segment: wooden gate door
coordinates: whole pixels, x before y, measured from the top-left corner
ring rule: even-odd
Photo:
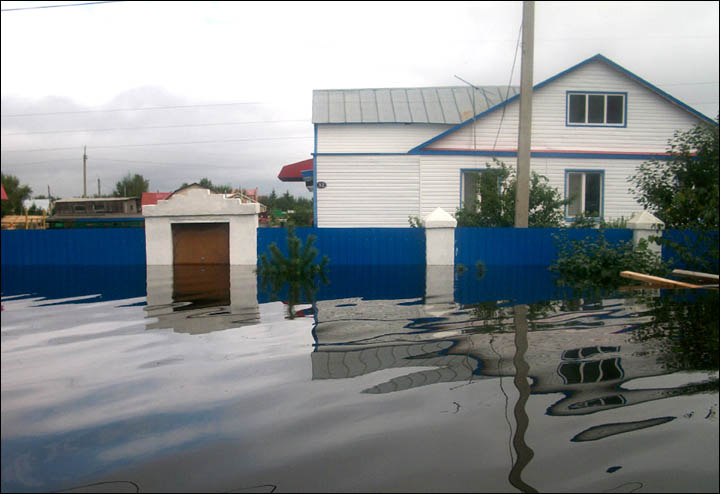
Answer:
[[[173,264],[229,264],[229,223],[178,223],[171,225],[173,244]]]

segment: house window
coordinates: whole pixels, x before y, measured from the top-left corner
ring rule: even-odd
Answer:
[[[567,218],[573,218],[581,214],[590,217],[602,217],[602,205],[603,177],[603,171],[568,171],[566,174],[566,198],[571,200],[567,206]]]
[[[103,203],[95,203],[94,206],[94,211],[97,212],[105,212],[105,204]]]
[[[502,191],[502,185],[501,170],[488,168],[483,170],[462,170],[462,208],[468,211],[478,212],[483,209],[498,208]]]
[[[621,127],[625,126],[626,100],[626,95],[623,93],[587,93],[569,92],[567,98],[567,125],[610,126]]]
[[[86,208],[85,205],[74,205],[73,209],[75,213],[84,213],[86,212]]]

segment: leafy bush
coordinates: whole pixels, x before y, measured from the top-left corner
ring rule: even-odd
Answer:
[[[479,187],[481,199],[469,207],[458,209],[455,216],[459,227],[514,227],[516,191],[517,180],[515,170],[507,166],[504,162],[494,159],[495,168],[486,163],[487,170],[479,173]],[[533,227],[559,227],[564,219],[564,207],[568,201],[562,199],[560,193],[554,188],[550,186],[546,177],[532,171],[529,186],[529,209],[528,226]]]
[[[558,256],[555,262],[549,269],[558,274],[560,283],[580,287],[616,287],[628,282],[619,276],[620,272],[626,270],[661,276],[666,275],[669,271],[667,267],[657,255],[649,249],[647,241],[641,240],[638,245],[634,246],[632,241],[622,241],[616,244],[612,244],[606,239],[604,230],[599,230],[597,235],[587,236],[580,240],[571,240],[565,231],[554,236],[558,249]]]

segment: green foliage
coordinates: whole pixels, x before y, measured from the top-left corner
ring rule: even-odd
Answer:
[[[460,227],[467,226],[490,227],[510,227],[514,226],[516,186],[517,181],[515,170],[507,166],[504,162],[494,159],[495,168],[486,163],[487,170],[479,173],[478,186],[480,193],[481,199],[469,208],[459,208],[456,213],[456,218]],[[532,171],[529,186],[529,209],[528,226],[533,227],[559,227],[564,219],[564,207],[567,203],[556,189],[550,186],[546,177]]]
[[[689,269],[717,272],[719,255],[718,251],[720,180],[719,137],[718,126],[701,123],[686,132],[677,131],[668,142],[669,157],[664,160],[651,160],[642,164],[631,178],[632,185],[631,189],[639,203],[663,221],[666,229],[693,230],[699,234],[689,243],[678,243],[664,237],[658,240],[662,245],[672,248]]]
[[[667,151],[670,155],[667,159],[661,160],[654,159],[643,163],[630,179],[633,185],[630,190],[635,196],[638,202],[665,223],[665,227],[671,229],[718,229],[719,169],[718,127],[702,123],[685,132],[677,131],[669,141]]]
[[[118,181],[112,194],[115,197],[141,197],[143,192],[147,192],[149,189],[149,181],[144,179],[142,175],[138,174],[132,175],[129,172],[122,180]]]
[[[411,215],[409,216],[408,217],[408,221],[411,228],[424,228],[424,223],[420,217]]]
[[[313,217],[313,200],[306,198],[293,196],[287,191],[282,196],[278,196],[274,190],[268,196],[259,196],[259,202],[267,207],[268,211],[294,211],[287,216],[287,224],[291,226],[311,226]],[[281,223],[275,218],[270,215],[269,219],[272,226]]]
[[[212,191],[214,193],[223,193],[228,194],[233,192],[232,186],[228,184],[224,185],[215,185],[211,180],[204,176],[197,184]],[[184,182],[181,187],[182,188],[192,185]]]
[[[327,285],[326,271],[329,260],[328,256],[323,256],[320,264],[315,264],[314,259],[318,255],[318,251],[313,245],[317,237],[312,235],[308,236],[304,246],[301,239],[295,235],[294,228],[290,227],[287,235],[288,257],[284,256],[282,252],[274,242],[269,245],[270,258],[264,253],[260,254],[258,272],[261,278],[261,289],[269,290],[273,297],[277,297],[280,291],[286,283],[289,283],[289,318],[295,317],[291,307],[300,302],[302,294],[307,302],[314,302],[314,295],[317,289],[314,278],[319,275],[323,283]]]
[[[620,286],[628,281],[619,276],[620,272],[626,270],[661,276],[667,274],[668,269],[659,257],[649,249],[648,243],[642,239],[636,247],[632,241],[623,241],[613,244],[607,241],[604,230],[599,230],[597,236],[588,236],[580,240],[569,240],[566,230],[554,235],[555,241],[558,248],[558,256],[549,269],[558,275],[560,284],[581,288],[586,287],[596,287],[611,288]]]
[[[2,216],[9,215],[17,215],[24,214],[23,207],[23,201],[30,198],[33,189],[26,185],[21,185],[19,180],[16,176],[2,173],[1,176],[1,182],[5,190],[9,200],[1,200],[1,212]]]
[[[627,228],[627,219],[622,217],[607,221],[603,218],[598,219],[581,213],[575,217],[569,225],[570,228],[588,228],[611,229],[623,229]]]

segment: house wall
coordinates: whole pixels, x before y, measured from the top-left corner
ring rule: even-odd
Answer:
[[[536,91],[533,96],[532,123],[532,151],[567,150],[618,152],[661,153],[666,151],[667,141],[679,129],[689,129],[701,120],[602,62],[596,60],[561,77]],[[566,91],[602,91],[627,93],[627,127],[579,127],[566,125]],[[475,123],[477,148],[482,149],[515,150],[517,146],[519,99],[506,106],[504,114],[501,109],[483,117]],[[431,144],[428,149],[473,149],[472,125],[468,125]]]
[[[419,156],[384,156],[316,156],[316,179],[325,182],[327,187],[316,189],[317,221],[316,226],[324,228],[345,227],[409,227],[408,214],[418,214],[420,198]]]
[[[636,202],[633,196],[628,190],[630,186],[628,178],[643,160],[636,160],[561,158],[532,158],[531,163],[531,170],[548,178],[549,185],[557,189],[565,199],[566,170],[603,170],[603,215],[605,219],[613,219],[622,217],[629,218],[633,213],[642,211],[642,207]],[[425,216],[437,207],[441,207],[452,214],[461,206],[461,170],[481,170],[486,168],[486,164],[492,164],[492,157],[460,156],[432,156],[422,155],[420,162],[420,171],[422,196],[420,204],[420,215]],[[499,158],[509,166],[516,166],[516,158]]]
[[[403,153],[445,131],[453,126],[448,125],[430,124],[322,124],[317,126],[317,153]]]

